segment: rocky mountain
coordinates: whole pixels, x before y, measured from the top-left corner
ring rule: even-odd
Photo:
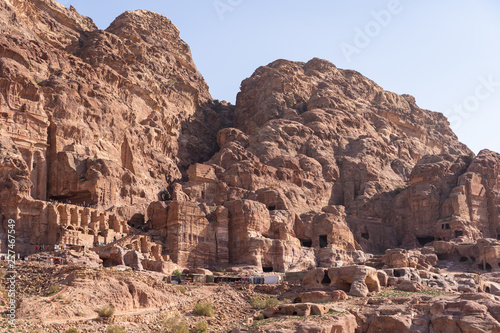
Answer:
[[[343,332],[347,333],[382,332],[500,332],[500,221],[500,154],[484,149],[476,156],[458,141],[443,114],[419,108],[413,96],[391,93],[355,71],[339,69],[328,61],[315,58],[306,63],[278,60],[261,67],[242,82],[236,105],[214,100],[177,28],[164,16],[143,10],[123,13],[105,30],[99,30],[90,19],[51,0],[0,0],[0,258],[4,259],[15,230],[15,253],[28,261],[17,260],[15,308],[20,332],[174,332]],[[3,283],[0,287],[0,311],[7,317],[12,301]],[[0,278],[12,275],[5,260],[0,261]],[[182,286],[173,286],[181,274]]]
[[[498,238],[498,154],[485,150],[476,156],[456,138],[443,114],[419,108],[413,96],[391,93],[355,71],[339,69],[328,61],[315,58],[306,63],[278,60],[257,69],[251,77],[244,80],[235,106],[213,100],[202,76],[197,70],[187,44],[179,38],[179,31],[165,16],[142,10],[122,14],[105,30],[99,30],[90,19],[51,0],[5,0],[0,3],[0,208],[2,253],[6,251],[7,220],[15,219],[19,240],[19,254],[33,253],[37,245],[54,246],[60,244],[84,245],[109,244],[96,250],[107,264],[119,264],[131,257],[138,267],[165,271],[176,265],[183,267],[225,268],[232,266],[251,266],[259,270],[280,272],[336,265],[341,262],[365,262],[370,255],[395,247],[415,248],[434,241],[474,242],[481,238]]]

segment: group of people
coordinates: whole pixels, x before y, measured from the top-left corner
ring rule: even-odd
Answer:
[[[80,207],[87,208],[97,209],[97,204],[87,204],[84,200],[83,203],[72,203],[70,199],[63,201],[65,202],[57,201],[59,200],[50,199],[49,202],[54,203],[68,204],[72,204]]]
[[[104,246],[108,244],[105,242],[95,242],[95,246]],[[118,240],[116,236],[113,237],[113,242],[116,242]],[[125,236],[125,234],[123,234],[122,233],[121,238],[124,238]]]
[[[35,253],[37,253],[45,251],[45,247],[42,243],[42,245],[38,246],[40,245],[36,245],[35,249]]]

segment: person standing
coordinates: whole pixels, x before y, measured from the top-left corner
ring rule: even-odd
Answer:
[[[35,249],[36,251],[37,254],[39,249],[38,245],[37,245]]]

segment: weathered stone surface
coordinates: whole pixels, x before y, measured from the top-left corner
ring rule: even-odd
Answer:
[[[54,216],[42,201],[51,199],[80,206],[93,206],[101,213],[114,209],[121,224],[137,214],[145,214],[145,204],[159,199],[159,195],[193,163],[210,158],[216,149],[216,135],[222,124],[221,112],[216,113],[206,84],[194,65],[188,47],[179,37],[179,30],[164,16],[145,11],[127,12],[118,17],[106,31],[98,30],[91,20],[51,0],[27,0],[1,3],[0,8],[1,51],[0,66],[0,101],[3,173],[15,182],[13,195],[1,203],[2,219],[14,218],[18,224],[36,233],[20,233],[20,253],[29,253],[33,249],[22,244],[83,244],[91,246],[95,242],[110,242],[109,238],[86,240],[86,228],[92,228],[90,219],[81,222],[83,230],[80,235],[63,229],[65,217],[56,211]],[[3,185],[0,196],[9,196]],[[6,169],[14,162],[17,169]]]
[[[371,323],[368,329],[367,333],[388,332],[408,332],[411,326],[411,320],[410,316],[406,316],[382,315],[384,316],[379,316],[375,318]]]
[[[487,306],[479,304],[473,301],[463,300],[456,302],[438,302],[433,305],[430,312],[431,316],[431,326],[434,332],[449,332],[453,331],[466,332],[500,332],[500,323],[497,321],[489,314]]]
[[[375,268],[364,266],[347,266],[345,267],[336,267],[327,269],[319,269],[313,270],[302,280],[302,286],[307,289],[326,288],[336,290],[342,290],[353,296],[366,297],[369,292],[378,292],[380,289],[380,283],[378,279],[377,272]]]
[[[347,296],[345,292],[341,290],[336,290],[331,292],[320,291],[304,292],[301,293],[295,298],[294,302],[299,303],[322,303],[335,302],[347,299]]]
[[[130,250],[132,251],[127,251],[123,257],[124,264],[134,269],[135,270],[143,270],[142,259],[143,261],[143,256],[138,252],[134,250]]]
[[[187,44],[180,39],[178,30],[165,16],[141,10],[123,13],[105,30],[98,30],[91,20],[50,0],[28,0],[3,3],[0,7],[0,109],[0,177],[1,221],[5,232],[8,219],[13,217],[19,225],[19,252],[31,254],[37,244],[55,245],[65,243],[90,247],[117,242],[128,235],[141,234],[150,238],[139,245],[128,244],[152,262],[166,260],[183,267],[223,268],[229,265],[251,265],[267,271],[283,271],[362,264],[372,259],[362,251],[381,253],[388,248],[418,246],[452,239],[462,244],[485,238],[497,238],[498,175],[499,155],[486,149],[474,158],[468,148],[457,140],[443,115],[419,108],[413,96],[390,93],[355,71],[339,69],[327,61],[315,58],[306,63],[278,60],[256,70],[242,85],[235,107],[212,99],[201,74],[197,71]],[[383,261],[386,267],[430,269],[437,261],[435,253],[388,251]],[[486,270],[498,268],[496,244],[479,241],[483,254],[466,256]],[[366,294],[366,286],[353,282],[353,293]],[[120,255],[102,254],[104,260],[120,263]],[[3,253],[6,245],[4,231],[0,236]]]

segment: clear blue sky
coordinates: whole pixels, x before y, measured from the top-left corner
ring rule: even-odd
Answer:
[[[303,61],[316,57],[324,58],[334,63],[337,67],[356,70],[373,80],[387,90],[414,95],[420,107],[442,112],[449,117],[453,129],[460,139],[476,152],[484,148],[500,151],[500,0],[419,0],[372,0],[368,1],[322,0],[303,1],[295,0],[214,0],[161,1],[145,0],[140,1],[120,0],[59,0],[66,6],[73,5],[81,14],[91,17],[100,29],[105,29],[118,15],[127,10],[144,9],[160,13],[171,19],[181,32],[181,37],[190,45],[196,65],[207,81],[213,98],[234,102],[242,80],[251,75],[256,68],[280,58]]]

